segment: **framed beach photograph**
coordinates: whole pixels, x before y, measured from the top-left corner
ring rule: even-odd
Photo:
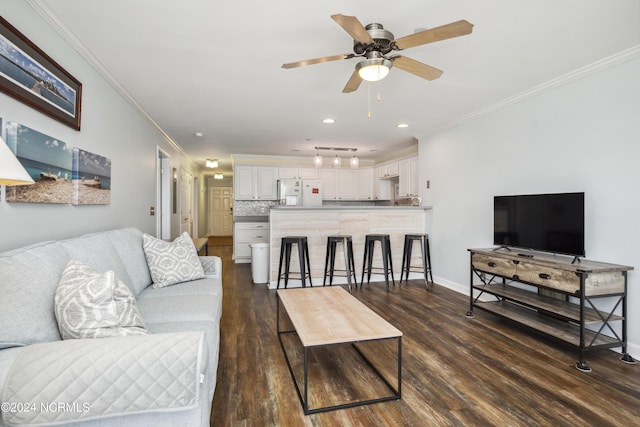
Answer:
[[[110,203],[111,176],[111,162],[109,158],[77,148],[73,148],[72,163],[72,182],[73,186],[72,199],[72,205],[104,205]]]
[[[40,49],[36,45],[0,16],[0,90],[16,99],[53,118],[75,129],[80,131],[82,84]]]
[[[72,149],[65,143],[55,138],[14,122],[8,122],[6,128],[6,142],[26,170],[35,181],[34,185],[22,185],[6,187],[6,202],[11,202],[68,204],[71,203],[72,189]]]

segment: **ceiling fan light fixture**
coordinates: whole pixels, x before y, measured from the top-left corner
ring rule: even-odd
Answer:
[[[384,79],[389,73],[390,69],[392,66],[392,61],[384,58],[370,58],[359,62],[356,66],[356,70],[361,78],[366,81],[375,82]]]

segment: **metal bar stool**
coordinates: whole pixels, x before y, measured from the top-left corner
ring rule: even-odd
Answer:
[[[404,247],[400,283],[402,283],[403,274],[408,281],[409,272],[418,272],[415,270],[411,270],[412,245],[416,241],[420,242],[420,245],[422,257],[422,268],[420,272],[424,273],[425,286],[428,291],[429,287],[429,278],[432,284],[433,282],[430,255],[429,239],[428,234],[405,234],[404,243]]]
[[[281,245],[279,265],[278,276],[277,289],[279,289],[280,279],[284,276],[284,287],[286,290],[289,278],[296,279],[300,279],[302,283],[302,287],[306,287],[306,278],[308,278],[310,286],[313,286],[311,280],[309,254],[307,240],[307,236],[286,236],[281,239]],[[300,270],[299,272],[291,272],[290,267],[291,253],[293,244],[297,244],[298,251]],[[290,277],[290,273],[299,274],[301,277]],[[282,269],[283,261],[285,264],[285,272],[282,274]]]
[[[335,272],[343,272],[347,279],[350,293],[352,289],[352,277],[355,284],[357,287],[357,282],[353,252],[352,237],[349,235],[333,235],[327,237],[327,241],[323,285],[325,287],[327,275],[329,276],[329,284],[332,285],[333,279]],[[339,243],[343,245],[345,269],[343,270],[335,269],[335,264],[336,248]]]
[[[367,282],[370,282],[371,273],[373,269],[383,269],[387,291],[389,291],[389,271],[394,285],[395,287],[395,282],[394,278],[390,242],[390,236],[387,234],[367,234],[365,237],[365,242],[362,273],[361,284],[361,288],[364,280],[365,270],[367,273]],[[373,267],[372,264],[374,254],[375,242],[380,241],[381,246],[383,266],[381,267]]]

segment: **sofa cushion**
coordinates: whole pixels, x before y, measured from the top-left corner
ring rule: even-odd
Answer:
[[[0,348],[59,340],[61,339],[58,329],[54,312],[54,296],[59,279],[69,259],[66,253],[58,242],[47,242],[0,254]]]
[[[108,238],[114,246],[131,280],[130,286],[133,293],[137,296],[144,289],[151,284],[151,278],[145,255],[143,248],[143,233],[138,229],[129,227],[120,229],[112,230],[105,233]]]
[[[192,280],[199,279],[204,277],[204,271],[193,242],[187,233],[185,232],[172,242],[168,242],[151,236],[146,234],[143,235],[143,246],[153,283],[154,288],[162,287]]]
[[[107,271],[113,271],[117,277],[133,290],[131,279],[124,264],[117,251],[115,246],[107,236],[106,232],[97,232],[70,239],[61,241],[62,246],[68,254],[70,259],[79,261],[87,265],[99,273],[103,273]]]
[[[128,287],[116,277],[113,271],[98,273],[90,267],[76,260],[71,260],[68,264],[63,273],[55,294],[55,312],[61,334],[64,339],[99,338],[147,334],[147,330],[138,311],[136,301]]]

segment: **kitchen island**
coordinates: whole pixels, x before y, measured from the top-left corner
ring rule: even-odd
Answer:
[[[365,234],[390,234],[394,278],[399,282],[403,250],[404,235],[408,233],[426,233],[426,214],[430,207],[401,206],[369,206],[365,207],[345,206],[300,207],[282,206],[273,206],[270,211],[269,219],[270,227],[270,288],[276,288],[280,254],[281,238],[285,236],[307,236],[313,285],[322,285],[324,270],[327,236],[341,234],[352,235],[356,272],[358,283],[361,279]],[[336,254],[336,269],[344,269],[343,254],[340,244]],[[376,243],[374,265],[382,266],[380,245]],[[420,252],[417,246],[413,252],[412,265],[421,266]],[[297,250],[291,258],[291,271],[299,271]],[[380,274],[372,274],[371,281],[384,280],[384,276]],[[290,280],[288,287],[300,287],[300,280]],[[346,283],[346,277],[334,277],[334,283]],[[411,277],[422,277],[414,273]],[[283,280],[280,287],[284,286]]]

